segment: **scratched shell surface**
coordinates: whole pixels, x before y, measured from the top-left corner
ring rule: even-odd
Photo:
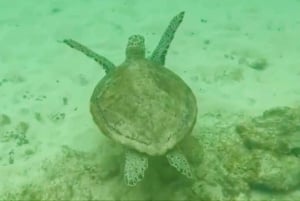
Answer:
[[[197,106],[195,97],[191,90],[179,76],[166,68],[155,64],[146,60],[140,60],[129,64],[125,62],[114,71],[105,76],[96,86],[92,95],[90,109],[94,120],[97,125],[104,134],[117,142],[141,152],[151,155],[162,155],[172,148],[186,136],[191,133],[196,120],[197,112]]]

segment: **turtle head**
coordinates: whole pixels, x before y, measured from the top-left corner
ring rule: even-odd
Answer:
[[[145,41],[143,36],[139,35],[133,35],[129,37],[128,42],[126,49],[126,58],[128,59],[132,59],[145,58],[145,45],[144,41]]]

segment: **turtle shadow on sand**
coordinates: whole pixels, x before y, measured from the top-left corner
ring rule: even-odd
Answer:
[[[188,147],[178,146],[184,138],[189,138],[195,124],[197,116],[197,106],[196,99],[192,91],[180,77],[165,67],[164,66],[167,53],[176,31],[182,21],[184,16],[184,12],[179,12],[170,22],[154,51],[149,57],[145,57],[145,48],[144,37],[140,35],[133,35],[129,37],[126,49],[126,58],[124,62],[118,66],[103,56],[99,55],[83,45],[71,39],[64,39],[64,43],[92,58],[104,68],[106,74],[99,82],[96,86],[90,100],[90,111],[94,121],[103,134],[124,147],[125,152],[124,177],[125,183],[129,186],[134,186],[144,178],[145,172],[148,167],[148,158],[158,156],[166,156],[168,163],[188,179],[192,179],[194,175],[188,160],[185,155],[183,150]]]

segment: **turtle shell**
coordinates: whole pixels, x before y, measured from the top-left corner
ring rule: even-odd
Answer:
[[[113,71],[109,73],[97,84],[92,95],[90,109],[91,113],[96,124],[103,133],[115,141],[125,146],[150,155],[162,155],[172,148],[187,135],[190,134],[196,121],[197,113],[197,106],[195,97],[191,90],[180,77],[171,71],[164,67],[145,59],[130,62],[126,61]]]

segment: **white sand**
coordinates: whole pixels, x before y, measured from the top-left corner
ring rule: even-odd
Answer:
[[[12,122],[8,127],[0,128],[1,132],[12,130],[20,121],[30,124],[26,136],[29,142],[19,147],[14,139],[0,143],[0,195],[7,189],[11,190],[24,183],[41,180],[39,172],[42,161],[52,159],[60,149],[61,145],[67,145],[75,149],[92,152],[98,149],[102,137],[93,122],[89,113],[89,99],[95,85],[104,75],[104,71],[93,60],[57,41],[68,38],[79,41],[118,64],[124,59],[124,51],[128,36],[135,33],[140,33],[146,37],[146,44],[149,51],[156,45],[161,34],[172,17],[182,10],[187,11],[184,20],[180,27],[167,57],[166,66],[181,76],[189,85],[197,95],[200,115],[217,112],[242,112],[250,115],[259,114],[266,109],[275,106],[293,106],[300,103],[300,36],[299,1],[289,1],[289,5],[283,1],[254,1],[226,0],[222,1],[212,0],[164,0],[141,1],[131,0],[99,1],[95,0],[81,1],[76,0],[50,1],[27,1],[0,1],[0,81],[4,79],[0,87],[0,114],[7,114]],[[246,65],[243,61],[250,62],[264,58],[268,64],[266,70],[256,70]],[[56,122],[51,121],[51,117],[64,112],[65,118]],[[9,152],[13,152],[14,163],[9,164]],[[68,104],[63,104],[63,97],[68,98]],[[42,117],[41,123],[34,117],[38,115]],[[205,40],[209,40],[210,44],[205,44]],[[226,54],[234,59],[226,58]],[[207,22],[201,22],[201,18]]]

